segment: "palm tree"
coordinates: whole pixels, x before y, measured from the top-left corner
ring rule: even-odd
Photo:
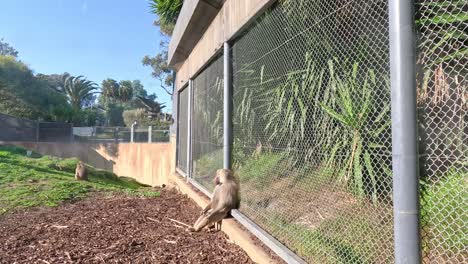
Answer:
[[[183,0],[149,0],[150,8],[150,12],[157,15],[158,19],[153,23],[157,26],[159,26],[162,32],[168,35],[171,35],[175,25],[181,9],[182,8]]]
[[[76,76],[78,77],[68,75],[64,75],[63,80],[64,91],[67,96],[72,107],[76,109],[81,109],[83,101],[88,98],[92,96],[98,88],[96,83],[88,80],[83,76]]]
[[[102,81],[102,94],[105,98],[110,99],[114,99],[118,97],[119,93],[119,84],[113,79],[108,78],[108,79]]]
[[[166,23],[175,24],[179,15],[181,8],[182,8],[183,0],[151,0],[149,1],[150,5],[150,8],[152,13],[158,15],[160,20],[164,23]]]
[[[126,102],[130,101],[133,97],[133,92],[134,90],[131,81],[121,81],[119,85],[121,85],[120,86],[118,90],[118,100],[122,102]]]

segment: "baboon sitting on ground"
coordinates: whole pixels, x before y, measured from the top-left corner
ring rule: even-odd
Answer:
[[[88,172],[86,166],[83,162],[79,161],[77,164],[75,171],[75,179],[78,180],[82,180],[87,181],[88,179]]]

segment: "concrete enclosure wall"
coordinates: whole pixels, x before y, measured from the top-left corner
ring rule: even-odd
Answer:
[[[177,72],[175,85],[177,90],[181,89],[185,86],[189,79],[195,76],[223,46],[223,42],[231,40],[252,20],[275,1],[273,0],[226,0],[214,18],[204,32],[201,38],[195,45],[184,61],[175,66]],[[181,43],[171,43],[171,45],[178,45]],[[197,24],[192,21],[191,23]],[[196,19],[202,19],[200,17]],[[175,47],[170,48],[175,49]]]
[[[119,176],[124,176],[133,178],[141,183],[153,186],[159,186],[163,184],[168,184],[168,178],[173,170],[174,158],[173,150],[170,143],[156,143],[151,144],[143,143],[119,144],[112,143],[100,144],[74,143],[14,142],[8,142],[8,143],[26,148],[37,152],[44,155],[49,155],[64,158],[70,158],[75,157],[97,168],[113,172]]]

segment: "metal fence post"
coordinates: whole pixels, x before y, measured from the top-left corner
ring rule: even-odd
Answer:
[[[223,134],[223,143],[224,147],[223,150],[224,154],[223,161],[223,167],[226,169],[231,169],[231,154],[232,132],[232,116],[231,112],[232,108],[232,84],[231,77],[232,71],[231,66],[230,45],[228,42],[224,42],[224,54],[223,52],[224,60],[224,101],[223,99],[224,110],[223,117],[224,115]]]
[[[70,142],[74,142],[74,137],[73,124],[71,124],[70,138]]]
[[[148,129],[148,143],[152,143],[152,126],[149,126]]]
[[[175,133],[177,134],[178,120],[179,115],[178,114],[179,110],[178,109],[179,99],[179,94],[177,89],[176,88],[176,71],[173,71],[173,80],[172,89],[173,93],[172,100],[172,118],[172,123],[170,127],[170,134],[174,134]],[[176,135],[176,141],[178,136],[178,135]]]
[[[180,116],[180,108],[179,110],[180,104],[180,92],[175,90],[174,89],[174,94],[176,94],[176,95],[173,100],[177,100],[177,101],[176,105],[174,105],[176,109],[177,109],[175,113],[173,112],[175,115],[174,123],[176,123],[178,124],[175,124],[176,131],[176,142],[175,161],[176,163],[175,168],[178,168],[179,166],[180,145],[180,128],[179,124]]]
[[[117,127],[115,128],[114,129],[114,139],[115,143],[118,143],[119,141],[119,137],[118,139],[119,135],[119,128]]]
[[[40,134],[40,125],[39,121],[36,121],[36,142],[39,142],[40,136],[39,138]]]
[[[134,131],[135,133],[134,125],[131,126],[131,127],[130,142],[133,143],[134,141]]]
[[[188,93],[188,104],[187,117],[188,115],[187,122],[187,169],[186,174],[187,176],[187,182],[192,176],[192,161],[191,163],[192,155],[192,128],[193,102],[193,80],[191,79],[189,80]]]
[[[392,140],[393,186],[395,253],[395,263],[421,263],[419,219],[418,168],[416,94],[415,55],[415,42],[413,1],[403,0],[389,0],[390,58],[391,94]]]
[[[93,128],[92,137],[95,144],[97,140],[97,128],[95,125]]]

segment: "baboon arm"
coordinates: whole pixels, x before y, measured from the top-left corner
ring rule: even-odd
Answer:
[[[210,208],[211,210],[211,201],[203,210],[203,214],[207,213],[209,210]]]
[[[193,227],[195,227],[199,225],[200,223],[206,216],[202,214],[197,220],[194,224]]]
[[[217,208],[213,208],[210,212],[210,214],[223,213],[227,214],[229,211],[231,209],[225,206],[218,206]]]

